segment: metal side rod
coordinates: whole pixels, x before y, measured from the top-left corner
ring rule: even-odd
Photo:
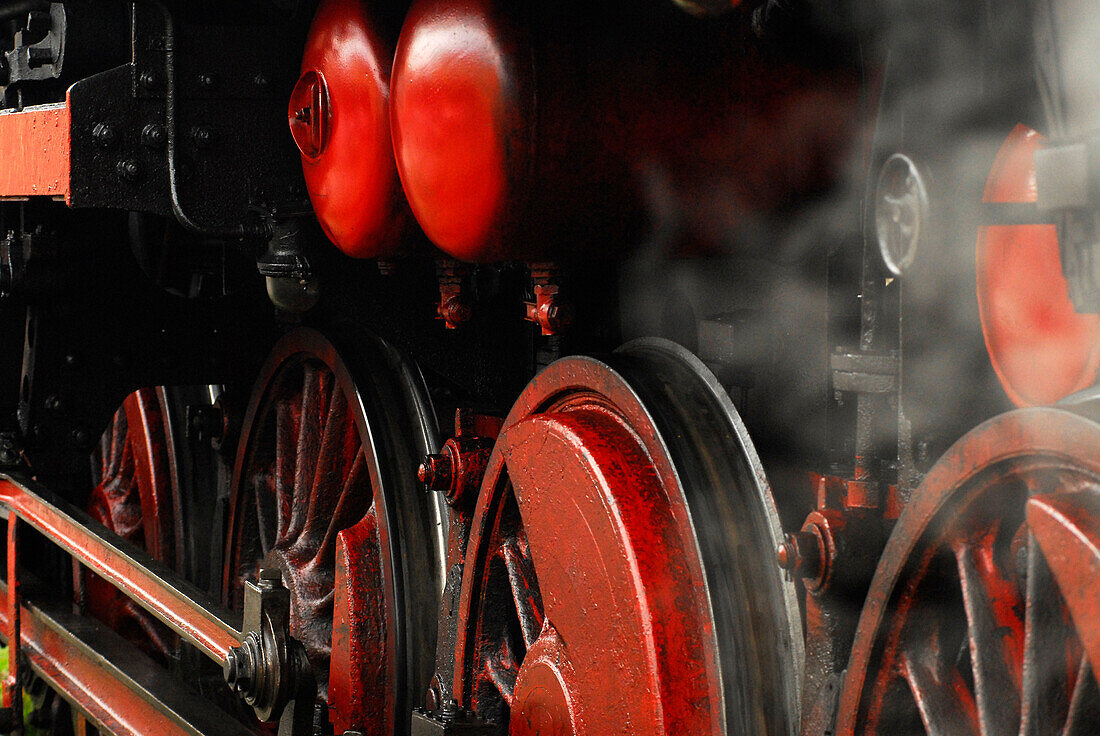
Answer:
[[[24,602],[20,609],[24,656],[29,664],[52,688],[60,693],[104,733],[125,736],[248,736],[253,733],[205,699],[197,696],[116,633],[97,621],[68,612],[63,605]],[[0,628],[8,630],[9,611],[0,609]],[[7,596],[7,587],[0,582],[0,597]]]
[[[289,635],[290,597],[277,570],[261,571],[260,581],[246,584],[244,619],[214,602],[206,593],[91,519],[88,515],[33,483],[18,476],[0,474],[0,505],[9,508],[9,532],[17,528],[17,523],[28,523],[86,567],[109,582],[221,666],[228,685],[236,695],[250,705],[260,720],[279,723],[278,736],[309,736],[313,731],[313,715],[317,692],[316,681],[303,646]],[[48,647],[62,629],[20,630],[21,613],[14,536],[9,541],[9,608],[0,622],[17,649],[21,642],[27,649]],[[101,689],[112,697],[101,704],[109,712],[117,701],[126,705],[134,698],[126,672],[120,669],[118,660],[94,656],[85,662],[83,673],[94,680],[98,671]],[[59,683],[59,687],[73,693],[81,687],[78,683]],[[67,631],[80,630],[82,618],[76,616]],[[156,708],[161,696],[153,695],[149,701]],[[124,729],[107,728],[111,732],[132,733]],[[190,730],[183,733],[201,734],[209,732]]]
[[[0,504],[9,507],[11,512],[42,533],[93,572],[108,581],[217,663],[224,663],[231,649],[241,646],[241,617],[217,604],[204,592],[118,536],[104,529],[86,514],[28,480],[0,473]]]

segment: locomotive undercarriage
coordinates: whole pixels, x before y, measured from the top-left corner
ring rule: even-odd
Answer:
[[[1093,331],[1093,201],[1087,117],[1056,2],[951,4],[770,2],[607,5],[423,1],[372,7],[359,0],[258,0],[241,4],[77,1],[0,3],[3,45],[0,130],[0,460],[0,502],[7,534],[0,631],[10,650],[0,732],[134,734],[699,734],[1086,734],[1099,719],[1100,479]],[[1043,316],[1071,321],[1072,348],[1039,341],[1053,363],[1024,355],[1009,292],[1043,276],[1026,251],[1050,255],[1062,299]],[[456,115],[481,113],[477,95],[431,97],[452,81],[484,83],[479,53],[502,78],[477,89],[503,117],[501,140],[447,147]],[[385,146],[358,139],[376,89],[348,98],[348,79],[383,89]],[[483,166],[462,190],[431,200],[469,160]],[[454,43],[477,73],[441,66]],[[1016,260],[1027,264],[1017,281],[994,278]]]

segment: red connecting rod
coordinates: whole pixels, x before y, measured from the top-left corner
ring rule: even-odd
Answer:
[[[41,489],[32,490],[29,483],[0,475],[0,504],[9,508],[12,513],[42,533],[93,572],[111,583],[219,664],[224,661],[230,649],[240,645],[240,619],[238,615],[223,609],[204,592],[183,580],[171,570],[128,545],[116,535],[99,528],[87,515]]]

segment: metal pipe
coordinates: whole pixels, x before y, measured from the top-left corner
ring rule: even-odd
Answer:
[[[254,238],[268,240],[272,237],[271,228],[265,223],[242,223],[233,225],[215,226],[201,224],[192,219],[183,208],[179,195],[177,157],[178,123],[176,113],[177,92],[175,62],[175,24],[171,12],[161,0],[141,0],[158,8],[164,18],[165,77],[165,116],[167,136],[167,163],[171,205],[176,219],[186,230],[197,235],[213,239],[245,239]]]
[[[0,474],[0,502],[98,575],[112,584],[221,666],[229,651],[241,643],[240,616],[223,608],[201,590],[119,537],[101,528],[87,515],[42,489],[31,490],[31,482]]]

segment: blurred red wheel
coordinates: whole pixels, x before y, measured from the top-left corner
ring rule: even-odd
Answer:
[[[474,517],[462,586],[454,690],[460,704],[518,734],[790,734],[798,721],[798,674],[801,669],[801,627],[792,583],[784,580],[773,560],[780,530],[760,464],[727,397],[707,370],[680,347],[660,341],[634,343],[604,363],[588,358],[568,358],[549,367],[528,386],[508,417],[491,458]]]

